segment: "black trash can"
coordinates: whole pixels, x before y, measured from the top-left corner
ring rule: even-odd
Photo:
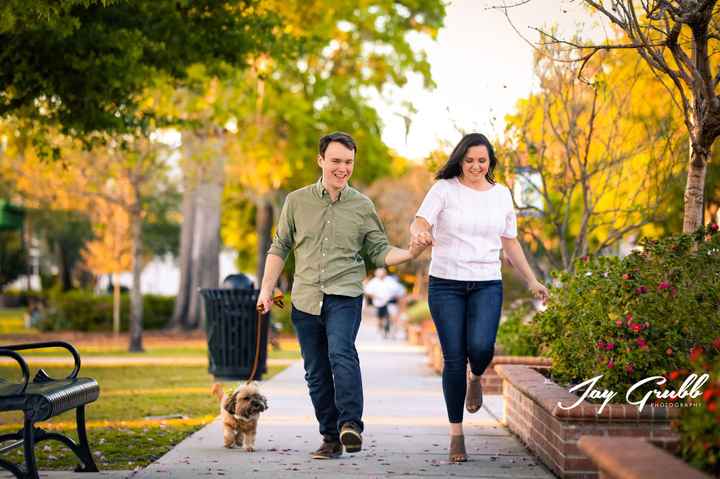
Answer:
[[[235,380],[248,379],[252,371],[255,354],[258,326],[256,304],[259,291],[254,289],[231,288],[233,289],[201,289],[200,293],[204,300],[206,315],[206,327],[208,342],[209,372],[219,379]],[[263,315],[261,322],[260,353],[257,370],[253,379],[259,380],[267,370],[268,315]]]

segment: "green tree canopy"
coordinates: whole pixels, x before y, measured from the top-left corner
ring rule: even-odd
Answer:
[[[164,74],[179,85],[185,81],[187,68],[194,64],[204,64],[215,74],[222,74],[228,67],[244,67],[248,54],[272,50],[282,36],[276,29],[278,16],[267,10],[259,0],[47,0],[35,1],[9,0],[0,7],[0,116],[13,115],[60,124],[64,133],[84,137],[93,132],[122,132],[153,125],[153,115],[145,111],[143,115],[138,114],[139,93],[153,84],[158,73]]]

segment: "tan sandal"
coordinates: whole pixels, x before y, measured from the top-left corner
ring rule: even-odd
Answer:
[[[464,435],[450,435],[449,461],[454,463],[465,462],[467,461],[467,456],[465,446]]]
[[[470,371],[468,371],[466,402],[466,410],[470,413],[476,413],[482,406],[483,400],[482,391],[481,376],[474,377]]]

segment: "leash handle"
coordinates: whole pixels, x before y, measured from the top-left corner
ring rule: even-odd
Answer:
[[[257,308],[256,338],[255,355],[252,370],[246,382],[248,384],[253,381],[258,367],[260,352],[260,345],[262,330],[262,319],[263,313],[260,305]],[[273,296],[273,304],[281,309],[284,309],[284,295],[280,293]],[[269,314],[270,310],[266,313]]]

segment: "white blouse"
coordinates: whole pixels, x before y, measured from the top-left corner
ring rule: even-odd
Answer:
[[[499,254],[502,247],[501,238],[515,238],[517,234],[516,216],[510,191],[505,185],[496,184],[487,191],[478,191],[464,185],[456,178],[438,180],[427,193],[416,215],[425,219],[432,227],[432,233],[436,244],[433,248],[429,275],[445,279],[472,281],[480,281],[501,279],[501,265]]]

